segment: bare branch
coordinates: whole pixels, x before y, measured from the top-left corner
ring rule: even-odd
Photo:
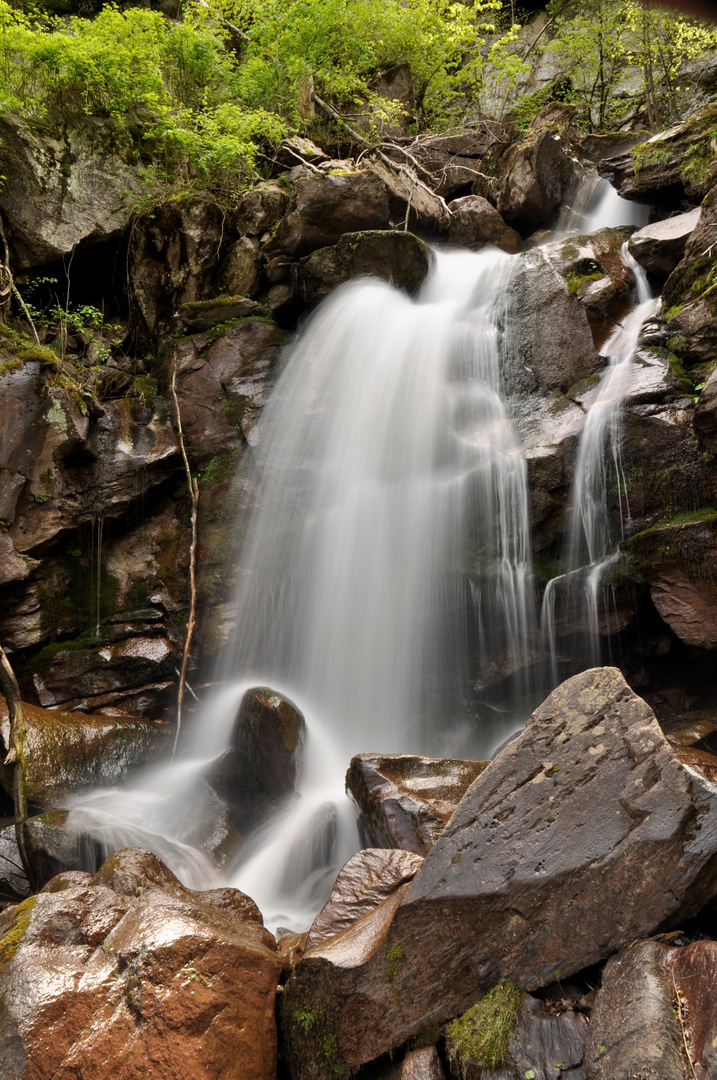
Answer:
[[[6,700],[10,724],[9,746],[5,761],[5,765],[13,765],[13,795],[16,839],[21,862],[31,890],[34,890],[34,875],[28,858],[25,837],[27,814],[26,780],[24,751],[25,719],[19,687],[13,670],[4,650],[0,645],[0,691]]]

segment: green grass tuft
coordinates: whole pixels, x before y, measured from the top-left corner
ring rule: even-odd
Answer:
[[[446,1036],[446,1047],[451,1069],[461,1078],[465,1077],[469,1065],[491,1068],[502,1066],[507,1058],[509,1044],[517,1026],[518,1017],[524,995],[520,989],[508,980],[503,979],[486,996],[449,1025]]]

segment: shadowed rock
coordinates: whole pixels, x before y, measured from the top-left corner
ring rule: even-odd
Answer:
[[[710,453],[717,453],[717,370],[709,377],[699,397],[694,415],[694,428],[701,442]]]
[[[335,246],[325,247],[312,253],[298,269],[299,298],[308,305],[313,305],[326,296],[336,287],[356,277],[369,275],[381,278],[412,294],[417,291],[428,273],[432,260],[432,253],[426,244],[411,232],[370,231],[346,233]]]
[[[361,754],[353,758],[346,776],[346,788],[361,809],[359,828],[366,841],[375,847],[398,848],[425,856],[436,842],[461,799],[475,778],[487,767],[489,763],[408,755],[387,755]]]
[[[288,983],[280,1006],[290,1071],[295,1080],[328,1080],[331,1074],[325,1059],[307,1056],[306,1037],[295,1020],[296,1009],[318,1009],[328,994],[332,1003],[311,1037],[330,1042],[341,1065],[353,1070],[461,1013],[503,976],[530,991],[600,961],[624,945],[693,915],[717,892],[717,787],[691,766],[684,766],[667,743],[649,706],[631,691],[617,668],[591,669],[563,683],[532,716],[522,734],[508,745],[472,785],[391,918],[388,913],[401,890],[340,935],[302,959]]]
[[[472,195],[454,200],[450,205],[451,215],[448,228],[448,238],[451,243],[474,250],[491,244],[511,254],[518,252],[521,245],[521,236],[504,221],[499,212],[485,199],[477,195]]]
[[[629,250],[636,260],[649,272],[666,276],[673,271],[684,255],[686,243],[697,225],[701,211],[699,207],[689,212],[673,216],[665,220],[648,225],[634,233],[629,240]]]
[[[300,177],[292,184],[289,208],[279,225],[270,245],[271,252],[280,252],[295,256],[305,255],[317,249],[337,242],[344,233],[367,229],[386,229],[389,224],[389,208],[386,187],[375,174],[366,169],[343,175],[309,175]]]

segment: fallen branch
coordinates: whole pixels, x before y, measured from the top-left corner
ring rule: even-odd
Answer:
[[[0,306],[4,306],[11,293],[16,299],[31,329],[35,344],[40,345],[40,341],[38,333],[29,311],[20,293],[15,284],[9,265],[9,251],[2,217],[0,217],[0,239],[3,249],[3,259],[0,265],[0,274],[5,275],[6,281],[0,289]]]
[[[181,729],[184,694],[192,640],[196,622],[196,570],[197,522],[199,495],[199,487],[197,479],[192,474],[185,447],[179,403],[176,388],[176,357],[172,366],[171,393],[175,409],[177,433],[189,490],[191,514],[190,571],[190,603],[177,694],[177,716],[175,736],[171,755],[176,755]]]
[[[25,722],[20,692],[15,675],[3,648],[0,645],[0,691],[5,698],[7,704],[10,726],[8,752],[3,763],[13,766],[13,797],[15,821],[15,835],[22,866],[32,891],[34,891],[34,875],[28,858],[25,837],[27,813],[26,778],[24,750]]]

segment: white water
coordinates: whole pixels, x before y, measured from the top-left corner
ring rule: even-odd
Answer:
[[[639,228],[647,224],[650,210],[649,206],[621,198],[608,180],[600,178],[594,171],[581,179],[568,203],[561,208],[555,231],[560,235],[575,233],[588,234],[603,228],[616,228],[622,226],[635,226]]]
[[[570,495],[567,558],[568,572],[548,582],[543,601],[541,621],[542,636],[549,646],[553,680],[557,682],[557,668],[555,634],[555,606],[558,595],[580,597],[585,608],[589,645],[588,663],[593,666],[601,664],[600,611],[602,587],[607,572],[618,558],[619,547],[629,518],[629,509],[621,457],[622,407],[631,385],[634,369],[633,359],[643,324],[656,311],[657,301],[652,298],[645,273],[631,255],[626,241],[621,250],[622,262],[632,270],[636,282],[637,304],[616,328],[601,350],[602,355],[609,357],[609,364],[602,374],[595,398],[588,405],[584,428],[581,435]],[[608,494],[611,481],[616,485],[620,517],[620,536],[613,536],[611,531]]]
[[[309,726],[300,799],[291,798],[246,846],[228,879],[256,899],[269,925],[305,926],[324,900],[340,865],[358,845],[354,813],[343,792],[343,776],[353,753],[383,751],[441,752],[472,723],[465,629],[470,622],[492,662],[508,672],[525,666],[533,615],[526,462],[504,404],[496,323],[510,268],[510,256],[491,251],[439,253],[418,302],[375,280],[357,281],[338,290],[321,307],[296,342],[257,431],[258,497],[238,559],[237,629],[221,678],[229,681],[198,723],[198,742],[185,748],[186,760],[154,771],[128,791],[101,791],[75,804],[78,826],[93,821],[108,844],[144,843],[155,849],[185,882],[209,884],[205,857],[194,851],[212,810],[212,796],[202,776],[228,743],[241,696],[248,685],[268,684],[288,694],[304,712]],[[487,754],[492,748],[474,732],[470,752]]]

